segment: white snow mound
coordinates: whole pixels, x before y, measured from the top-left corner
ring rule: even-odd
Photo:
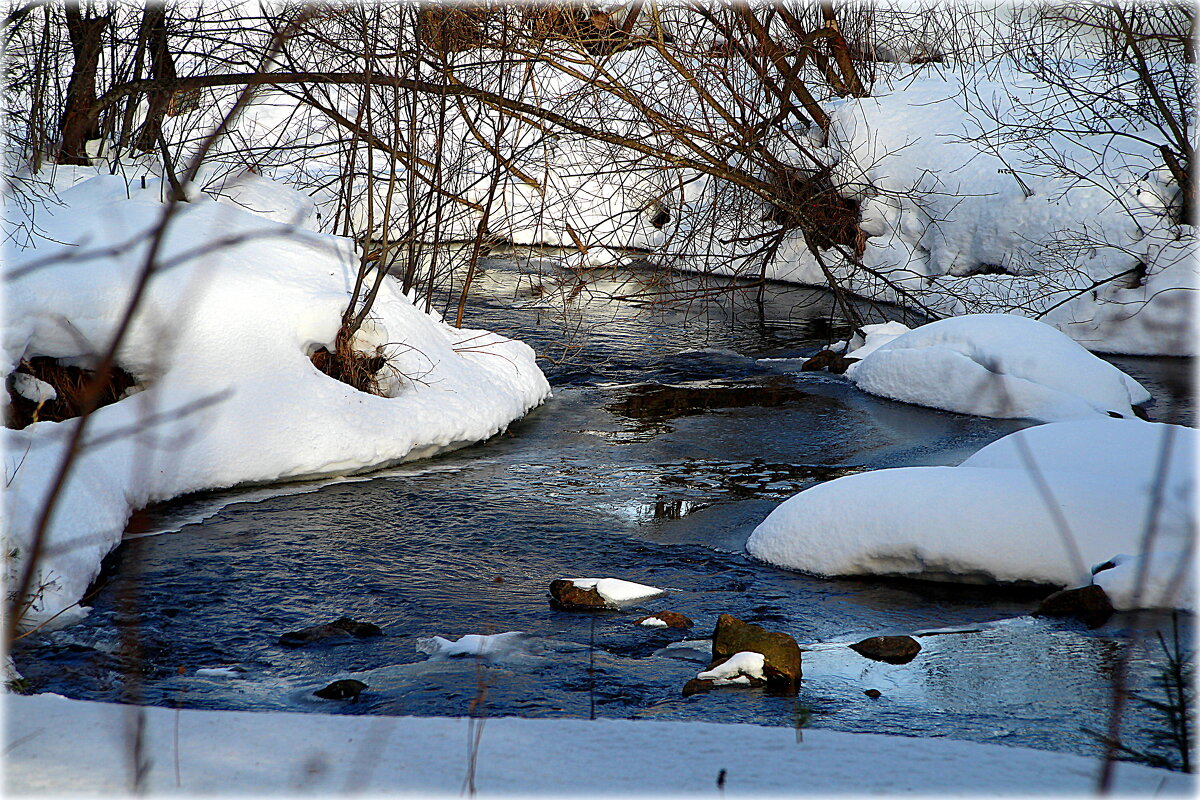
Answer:
[[[782,503],[751,533],[745,549],[762,561],[821,575],[888,575],[967,583],[1027,581],[1064,586],[1088,584],[1094,566],[1113,560],[1118,566],[1095,575],[1116,607],[1195,607],[1190,547],[1195,528],[1194,509],[1195,454],[1200,432],[1186,427],[1107,418],[1042,425],[1017,432],[988,445],[957,467],[902,467],[849,475],[808,489]],[[1070,532],[1065,536],[1048,507],[1022,452],[1030,454]],[[1135,594],[1138,564],[1147,547],[1143,537],[1152,518],[1156,532],[1145,584],[1139,596]]]
[[[980,314],[949,318],[933,322],[879,344],[868,338],[865,346],[847,355],[863,359],[849,366],[846,375],[863,391],[886,398],[960,413],[999,418],[1027,418],[1050,422],[1117,414],[1127,419],[1135,416],[1132,406],[1147,403],[1151,396],[1140,384],[1052,327],[1028,318],[1003,314]]]

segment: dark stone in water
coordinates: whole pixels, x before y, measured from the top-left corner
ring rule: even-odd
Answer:
[[[874,660],[892,664],[905,664],[911,662],[921,650],[921,645],[913,638],[909,636],[880,636],[866,639],[850,646],[854,650],[864,657]]]
[[[769,692],[790,695],[797,695],[802,674],[801,652],[794,638],[785,633],[768,631],[758,625],[744,622],[728,614],[721,614],[719,618],[713,635],[712,662],[707,669],[712,669],[739,652],[747,651],[761,653],[764,657],[764,672]]]
[[[766,380],[714,382],[706,385],[679,386],[652,384],[636,387],[629,392],[625,399],[607,406],[613,413],[633,419],[661,419],[703,413],[708,410],[759,406],[772,407],[799,401],[812,396],[797,389],[786,376],[774,376]]]
[[[1034,616],[1077,619],[1092,629],[1102,626],[1114,614],[1114,609],[1104,589],[1096,584],[1083,587],[1063,590],[1053,593],[1042,601]]]
[[[551,582],[549,588],[552,599],[551,604],[560,610],[573,611],[591,611],[609,608],[608,604],[595,588],[583,589],[575,586],[572,581],[564,579],[558,579]]]
[[[646,620],[657,619],[665,623],[670,628],[684,629],[691,628],[694,624],[692,620],[686,616],[680,613],[672,611],[665,611],[643,617],[637,620],[635,624],[642,625]]]
[[[321,698],[331,700],[343,700],[348,699],[357,700],[362,691],[368,688],[366,684],[360,681],[352,679],[344,679],[333,682],[322,689],[314,691],[314,695]]]
[[[864,694],[870,698],[875,699],[879,698],[882,694],[879,690],[871,688],[864,691]]]
[[[801,367],[801,371],[809,371],[826,370],[835,374],[843,374],[850,365],[860,360],[855,358],[847,358],[840,353],[829,349],[824,349],[805,361]]]
[[[343,617],[332,623],[314,626],[296,631],[284,633],[280,637],[278,645],[294,648],[317,642],[330,640],[339,641],[348,641],[355,638],[363,638],[382,635],[382,630],[374,624],[356,621]]]
[[[714,681],[706,679],[693,678],[684,685],[682,691],[682,696],[687,697],[696,694],[711,691],[714,687]]]

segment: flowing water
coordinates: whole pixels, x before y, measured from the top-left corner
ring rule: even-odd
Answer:
[[[82,698],[201,708],[402,715],[583,716],[702,720],[958,738],[1086,753],[1099,751],[1091,731],[1106,729],[1113,667],[1131,644],[1133,618],[1121,614],[1099,630],[1027,616],[1045,590],[1007,591],[898,582],[819,579],[757,563],[742,552],[745,538],[776,504],[803,488],[850,473],[889,466],[949,464],[1027,423],[973,418],[895,403],[861,394],[838,375],[800,372],[797,358],[849,333],[827,294],[793,287],[740,288],[698,279],[589,274],[584,281],[536,261],[520,269],[498,258],[473,286],[467,321],[523,338],[539,351],[554,397],[494,440],[421,463],[350,479],[189,497],[152,510],[143,523],[176,531],[130,539],[108,559],[84,623],[25,639],[14,656],[35,689]],[[734,688],[683,698],[679,689],[708,663],[708,637],[720,612],[790,633],[805,647],[803,686],[797,699]],[[569,613],[550,608],[546,586],[555,578],[613,576],[670,589],[667,596],[621,612]],[[1119,360],[1158,397],[1152,417],[1191,423],[1189,364],[1165,359]],[[384,636],[290,649],[277,644],[280,634],[344,616],[379,624]],[[921,653],[906,666],[869,661],[841,645],[873,634],[945,631],[920,635]],[[429,638],[520,631],[479,659],[429,656]],[[1132,648],[1132,685],[1147,688],[1164,661],[1149,645]],[[697,623],[688,631],[639,627],[638,617],[664,608],[682,612]],[[357,701],[319,700],[312,691],[346,676],[368,684]],[[1144,704],[1133,703],[1124,726],[1136,745],[1160,722]],[[1158,617],[1139,623],[1151,634],[1166,624]]]

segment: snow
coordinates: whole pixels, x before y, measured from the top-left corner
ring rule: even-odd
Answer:
[[[765,681],[765,675],[763,669],[765,662],[765,657],[760,653],[749,651],[743,651],[734,654],[723,663],[711,669],[698,673],[696,677],[702,679],[712,680],[715,685],[748,685],[751,680],[758,680]]]
[[[57,392],[52,385],[26,373],[12,373],[13,390],[22,397],[35,403],[41,404],[57,398]]]
[[[666,591],[658,588],[614,578],[571,578],[572,583],[577,587],[584,590],[594,588],[608,604],[618,606],[634,604],[664,595]]]
[[[1064,334],[1041,322],[1011,315],[983,314],[947,318],[901,334],[893,322],[884,327],[870,325],[865,345],[847,355],[861,360],[847,368],[846,375],[862,390],[882,397],[961,413],[1000,418],[1028,418],[1043,421],[1059,421],[1103,415],[1135,416],[1131,406],[1144,404],[1152,398],[1143,387],[1115,367],[1092,354]]]
[[[195,670],[195,676],[208,677],[233,678],[239,677],[243,674],[242,670],[230,667],[215,667],[211,668],[199,668]]]
[[[1042,425],[1013,433],[985,447],[956,467],[902,467],[848,475],[813,487],[783,502],[753,531],[746,544],[748,553],[766,562],[819,575],[890,575],[966,583],[1025,581],[1064,586],[1089,584],[1093,567],[1115,559],[1120,565],[1095,576],[1119,610],[1138,606],[1195,608],[1190,550],[1195,528],[1194,510],[1195,453],[1200,437],[1194,428],[1107,418]],[[1065,535],[1048,508],[1023,452],[1032,458],[1070,532]],[[1134,595],[1138,557],[1153,552],[1141,598]],[[1170,448],[1163,481],[1156,491],[1159,459]],[[1155,537],[1150,550],[1142,538],[1152,517],[1155,521]]]
[[[805,729],[802,740],[792,728],[637,720],[611,720],[488,718],[481,731],[474,782],[479,794],[540,794],[566,796],[678,795],[716,792],[717,772],[726,769],[726,791],[735,794],[864,794],[971,794],[1018,796],[1093,793],[1100,761],[1069,754],[940,739],[923,739]],[[152,793],[256,795],[283,792],[459,795],[463,791],[467,768],[470,721],[465,718],[423,718],[146,708],[144,714],[145,791]],[[132,731],[134,707],[71,700],[54,695],[6,696],[6,790],[13,794],[114,795],[130,791],[128,731]],[[1121,762],[1114,768],[1117,793],[1189,794],[1195,789],[1193,776]]]
[[[463,636],[456,641],[439,636],[420,638],[415,645],[418,652],[426,653],[432,658],[445,658],[469,656],[478,657],[501,654],[519,646],[522,641],[529,638],[526,633],[513,631],[504,633],[488,635],[471,634]]]
[[[642,626],[656,628],[665,628],[669,627],[668,623],[661,619],[653,616],[648,616],[639,623]]]
[[[95,412],[84,449],[54,515],[38,582],[46,586],[27,621],[40,622],[76,603],[98,570],[101,558],[117,544],[133,509],[195,491],[354,473],[411,460],[490,438],[546,398],[550,389],[528,346],[488,332],[454,328],[423,312],[388,279],[356,343],[363,350],[383,349],[393,368],[382,381],[385,396],[366,395],[317,371],[308,358],[316,348],[332,345],[358,264],[353,242],[270,219],[306,206],[304,198],[287,200],[292,191],[257,180],[249,184],[267,217],[201,195],[182,207],[162,243],[161,264],[116,359],[145,389]],[[160,185],[93,173],[76,175],[36,215],[47,238],[35,247],[9,254],[1,357],[7,374],[24,358],[47,356],[87,367],[106,347],[145,254],[145,236],[161,214]],[[7,547],[24,553],[72,422],[37,422],[22,431],[4,430]]]

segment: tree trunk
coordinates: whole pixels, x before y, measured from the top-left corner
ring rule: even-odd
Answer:
[[[168,44],[165,5],[148,5],[145,11],[145,23],[147,27],[152,71],[153,78],[168,87],[176,81],[177,75]],[[170,87],[148,93],[149,106],[146,120],[141,129],[134,146],[144,152],[153,152],[162,136],[162,121],[168,110],[173,92]]]
[[[74,59],[73,71],[67,88],[66,101],[60,124],[61,140],[58,162],[62,164],[87,165],[91,163],[86,151],[86,142],[99,137],[99,117],[94,112],[96,101],[96,79],[102,47],[103,34],[110,21],[110,16],[84,17],[79,5],[72,3],[64,6],[68,33],[71,41]]]

